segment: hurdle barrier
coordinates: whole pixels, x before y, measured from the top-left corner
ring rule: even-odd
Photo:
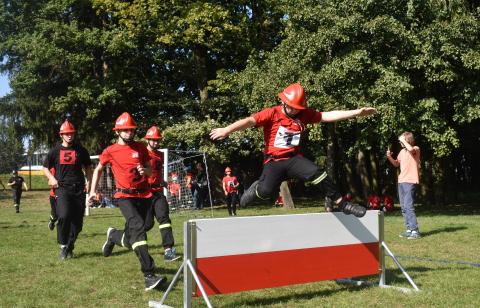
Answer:
[[[409,292],[413,289],[390,286],[385,283],[385,254],[391,257],[416,292],[418,288],[384,241],[384,217],[382,211],[368,211],[364,217],[359,218],[341,213],[326,213],[202,219],[188,220],[184,225],[184,260],[160,301],[149,301],[149,307],[170,307],[164,304],[169,294],[182,274],[184,281],[184,307],[191,307],[192,296],[202,296],[208,307],[212,307],[208,296],[328,280],[335,280],[340,283],[352,283],[358,285],[374,285],[366,282],[352,280],[351,277],[379,275],[379,287],[399,289],[404,292]]]

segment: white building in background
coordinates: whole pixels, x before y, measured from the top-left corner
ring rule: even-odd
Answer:
[[[35,151],[30,157],[27,153],[23,154],[24,161],[22,162],[22,166],[19,170],[19,174],[23,174],[26,175],[31,173],[33,175],[40,174],[38,175],[43,175],[43,163],[48,153],[48,151],[44,149],[40,149],[42,150]]]

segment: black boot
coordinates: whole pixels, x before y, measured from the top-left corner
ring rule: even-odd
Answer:
[[[145,291],[147,291],[158,288],[159,287],[165,282],[166,282],[166,277],[158,276],[157,276],[153,274],[147,274],[144,276],[145,284]]]
[[[257,198],[257,194],[256,189],[258,184],[258,180],[257,180],[246,190],[245,190],[240,200],[240,206],[242,207],[246,207],[247,205],[252,203]]]
[[[67,254],[68,256],[68,249],[66,245],[62,245],[60,249],[59,258],[60,261],[63,261],[67,259],[68,258]]]
[[[342,200],[340,204],[340,208],[346,215],[352,214],[357,217],[361,217],[365,216],[366,212],[366,208],[358,204],[355,204],[348,201],[344,201]]]

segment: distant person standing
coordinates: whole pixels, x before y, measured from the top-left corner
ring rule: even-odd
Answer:
[[[204,201],[208,187],[208,183],[207,176],[202,163],[200,162],[196,164],[197,172],[195,179],[192,183],[192,186],[194,190],[193,195],[195,209],[198,210],[202,209],[204,205]]]
[[[174,239],[169,211],[169,205],[163,191],[166,183],[165,182],[163,174],[164,162],[164,156],[162,152],[158,150],[160,146],[160,141],[162,137],[158,127],[152,126],[147,131],[145,138],[147,141],[147,146],[150,164],[153,173],[148,177],[148,181],[153,197],[152,203],[153,215],[159,223],[159,228],[162,241],[162,245],[164,249],[164,259],[167,263],[178,259],[181,257],[176,255],[176,251],[174,247]],[[154,225],[153,218],[151,220],[151,227],[147,225],[146,229],[149,230]],[[181,187],[177,184],[179,189]]]
[[[398,191],[400,204],[406,227],[406,231],[400,234],[400,237],[404,237],[410,239],[417,239],[421,237],[414,208],[414,195],[419,183],[420,150],[420,148],[415,145],[414,137],[411,132],[405,132],[398,137],[398,139],[402,147],[402,148],[395,160],[392,156],[392,152],[388,149],[386,154],[389,161],[394,167],[400,167],[400,173],[398,177]]]
[[[19,176],[17,170],[13,170],[12,175],[7,184],[12,189],[14,204],[14,206],[17,214],[18,213],[20,212],[20,203],[22,192],[22,186],[24,187],[27,192],[28,188],[23,177]]]
[[[55,190],[56,200],[56,215],[58,216],[57,231],[57,240],[60,247],[59,259],[62,260],[73,257],[74,245],[80,232],[82,231],[85,208],[86,192],[91,181],[92,173],[90,156],[87,150],[82,146],[74,142],[76,131],[72,123],[67,120],[61,125],[59,132],[62,142],[51,149],[48,154],[43,164],[43,171],[48,180],[48,184]],[[53,168],[55,170],[54,175],[49,171]],[[87,184],[85,181],[85,176],[87,179]]]
[[[225,175],[222,181],[222,187],[225,194],[228,212],[230,216],[236,216],[236,212],[238,201],[239,203],[237,189],[240,184],[235,176],[231,175],[231,167],[226,167],[225,171]]]

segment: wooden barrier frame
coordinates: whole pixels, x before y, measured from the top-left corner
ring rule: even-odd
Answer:
[[[184,225],[184,261],[170,283],[160,302],[149,301],[149,307],[169,307],[164,303],[182,273],[184,278],[184,307],[190,308],[193,295],[201,295],[208,307],[212,307],[208,295],[229,293],[256,289],[326,280],[335,280],[340,283],[352,283],[358,285],[378,285],[361,281],[356,281],[346,277],[379,275],[378,287],[398,289],[403,292],[409,292],[413,289],[390,286],[385,283],[385,255],[390,256],[412,286],[414,291],[420,291],[384,241],[384,217],[382,211],[368,211],[366,217],[358,219],[353,216],[340,213],[281,215],[188,220]],[[272,276],[253,285],[242,285],[242,280],[233,282],[223,279],[222,272],[227,271],[232,263],[246,258],[247,266],[239,268],[248,272],[250,266],[268,260],[269,263],[260,263],[265,267],[271,267],[293,253],[299,256],[300,262],[296,262],[297,267],[306,267],[295,277],[291,278],[287,275],[282,275],[276,272],[277,268],[262,270]],[[214,257],[201,258],[203,254],[211,249],[216,241],[222,243],[222,233],[234,236],[231,240],[235,242],[235,234],[241,238],[246,236],[241,231],[228,233],[235,229],[236,224],[244,226],[262,240],[268,240],[270,244],[287,248],[269,251],[269,247],[261,249],[254,244],[253,253],[241,254],[242,247],[235,247],[223,241],[229,247],[218,247],[217,252],[213,252]],[[307,238],[299,245],[299,249],[287,247],[290,243],[281,242],[278,238],[294,232],[293,236],[302,234]],[[322,263],[322,268],[312,262],[311,257],[316,261],[329,255],[339,256],[334,272]],[[257,226],[284,225],[291,228],[284,231],[278,230],[284,234],[271,234],[276,231],[269,229],[261,235]],[[301,233],[313,227],[317,229],[316,220],[324,224],[317,227],[331,233],[327,236],[314,236],[316,230],[307,234]],[[304,222],[304,229],[292,230],[297,222]],[[317,242],[327,241],[318,247]],[[222,249],[229,253],[222,256]],[[329,239],[340,242],[329,243]],[[207,227],[213,225],[212,231]],[[220,239],[215,238],[218,233]],[[230,286],[221,285],[230,283]],[[292,245],[297,245],[295,240]],[[207,251],[203,246],[207,246]]]

